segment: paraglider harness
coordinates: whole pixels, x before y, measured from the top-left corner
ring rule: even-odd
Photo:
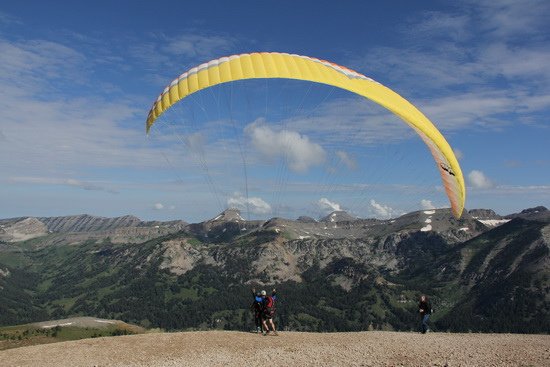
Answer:
[[[263,318],[266,319],[271,319],[274,315],[276,311],[275,302],[275,294],[271,295],[273,296],[267,296],[264,301],[263,306]]]
[[[263,310],[262,301],[260,297],[255,297],[255,298],[251,306],[251,310],[254,312],[255,316],[259,317],[262,313]]]

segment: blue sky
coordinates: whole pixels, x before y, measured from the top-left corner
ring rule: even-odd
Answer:
[[[321,58],[352,68],[390,87],[421,109],[441,130],[457,153],[467,184],[467,208],[492,208],[502,215],[537,205],[550,206],[550,35],[550,4],[546,1],[358,1],[342,4],[326,1],[163,2],[139,1],[25,1],[0,4],[0,212],[0,217],[63,215],[85,213],[106,216],[133,214],[145,219],[181,219],[197,221],[212,217],[227,206],[240,207],[247,217],[259,217],[308,215],[318,217],[340,207],[362,217],[389,217],[424,208],[449,206],[430,155],[418,137],[397,118],[376,105],[333,88],[298,82],[259,81],[225,86],[193,96],[161,119],[146,138],[143,124],[152,102],[168,82],[195,65],[226,55],[259,51],[280,51]]]

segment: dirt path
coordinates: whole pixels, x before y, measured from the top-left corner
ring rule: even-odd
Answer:
[[[249,333],[212,331],[206,332],[163,333],[91,339],[13,349],[0,352],[1,366],[257,366],[260,361],[269,361],[276,366],[484,366],[550,366],[550,335],[484,334],[457,334],[433,333],[424,335],[413,333],[387,332],[337,333],[318,334],[286,332],[276,336],[262,336]]]

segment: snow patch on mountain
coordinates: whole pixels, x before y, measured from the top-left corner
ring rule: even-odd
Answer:
[[[477,220],[487,226],[491,227],[495,227],[501,225],[510,221],[510,219],[488,219],[486,220],[480,219]]]

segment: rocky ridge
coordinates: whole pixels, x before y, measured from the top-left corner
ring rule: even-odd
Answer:
[[[115,243],[140,243],[153,238],[185,230],[205,242],[224,242],[249,233],[272,232],[283,235],[287,240],[301,239],[358,238],[380,236],[404,230],[434,231],[443,235],[448,240],[456,242],[464,240],[485,230],[505,223],[514,218],[550,218],[550,211],[541,206],[503,217],[488,209],[474,209],[464,213],[460,220],[456,220],[447,209],[439,209],[419,211],[406,214],[397,218],[385,220],[356,218],[343,211],[332,212],[318,221],[312,218],[303,216],[295,220],[280,218],[273,218],[267,221],[257,220],[245,220],[237,209],[228,209],[211,219],[203,222],[190,224],[183,221],[143,221],[132,215],[110,218],[82,215],[58,217],[26,217],[6,219],[0,219],[0,242],[17,242],[39,237],[44,239],[43,246],[53,245],[65,242],[77,244],[86,239],[100,240],[108,238]]]
[[[188,223],[181,221],[159,222],[155,221],[145,222],[134,216],[125,216],[112,218],[98,217],[85,214],[83,215],[52,217],[28,217],[5,219],[0,219],[0,241],[8,242],[19,242],[41,237],[41,247],[67,243],[77,244],[87,240],[102,240],[108,238],[115,243],[140,243],[149,239],[176,232],[186,227]]]

